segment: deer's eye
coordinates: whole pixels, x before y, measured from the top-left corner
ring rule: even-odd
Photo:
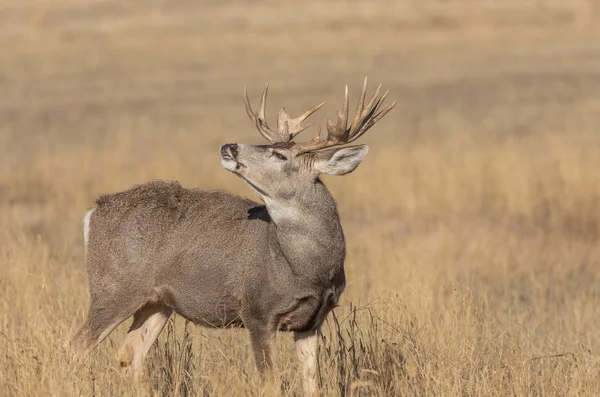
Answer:
[[[278,159],[283,161],[287,161],[287,157],[286,157],[283,155],[279,153],[275,152],[274,151],[272,155],[276,157]]]

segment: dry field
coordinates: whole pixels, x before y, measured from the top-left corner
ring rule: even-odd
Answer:
[[[372,150],[355,174],[325,180],[338,201],[348,241],[347,287],[343,300],[324,328],[320,354],[322,392],[328,396],[600,396],[600,17],[600,4],[595,0],[563,1],[429,0],[267,2],[68,0],[0,1],[0,313],[0,396],[195,396],[270,395],[261,387],[245,331],[206,330],[173,319],[146,361],[148,378],[137,386],[121,373],[113,357],[128,325],[123,323],[86,361],[70,363],[62,344],[84,317],[88,300],[83,258],[82,216],[98,194],[122,190],[151,179],[177,179],[185,186],[228,190],[251,196],[251,191],[219,165],[218,147],[225,142],[261,143],[243,110],[242,89],[245,83],[255,97],[269,80],[271,116],[282,103],[293,114],[324,99],[328,103],[314,118],[322,123],[341,103],[345,83],[355,98],[364,75],[384,83],[399,106],[362,139]],[[284,397],[301,394],[291,335],[279,336],[276,368]]]

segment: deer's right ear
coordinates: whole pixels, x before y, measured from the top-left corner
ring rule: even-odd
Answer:
[[[357,146],[354,146],[317,151],[315,157],[314,169],[317,174],[324,174],[336,176],[339,176],[347,174],[355,170],[367,154],[369,149],[367,145],[361,145]]]

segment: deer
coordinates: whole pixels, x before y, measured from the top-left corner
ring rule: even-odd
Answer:
[[[308,128],[303,122],[323,106],[324,102],[291,119],[283,107],[277,115],[277,131],[268,126],[265,114],[268,85],[264,88],[258,110],[253,110],[245,86],[244,95],[246,113],[269,145],[225,144],[220,148],[221,166],[244,181],[263,203],[226,192],[184,188],[176,181],[152,181],[121,192],[99,196],[84,218],[85,261],[87,270],[90,301],[86,319],[70,340],[71,345],[88,352],[98,345],[120,324],[133,315],[133,321],[117,354],[117,361],[139,378],[143,360],[174,312],[196,325],[217,328],[245,328],[249,334],[256,366],[263,378],[273,367],[273,343],[278,331],[292,332],[301,373],[301,383],[305,397],[318,395],[317,374],[317,352],[319,331],[327,315],[337,304],[346,285],[344,267],[346,243],[335,201],[319,175],[341,176],[354,171],[369,151],[366,145],[346,146],[362,136],[394,107],[396,102],[383,106],[388,91],[380,96],[381,84],[365,105],[367,78],[365,78],[354,117],[348,126],[348,85],[342,109],[337,112],[337,121],[327,120],[327,134],[322,137],[320,123],[312,139],[304,142],[293,141],[297,135]]]

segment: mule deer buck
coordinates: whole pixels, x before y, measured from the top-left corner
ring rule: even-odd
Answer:
[[[269,141],[267,145],[225,144],[220,150],[222,166],[244,180],[265,204],[263,205],[225,192],[184,189],[178,182],[150,182],[120,193],[101,196],[84,218],[84,233],[86,248],[86,265],[89,278],[90,305],[87,319],[73,337],[72,342],[87,350],[95,347],[121,323],[133,314],[133,322],[117,357],[122,367],[130,367],[136,378],[142,369],[142,360],[174,311],[197,325],[221,328],[244,327],[248,329],[258,370],[263,373],[272,366],[272,345],[277,331],[293,331],[297,354],[302,370],[302,384],[305,395],[317,394],[317,347],[318,331],[327,315],[336,305],[345,286],[345,241],[334,199],[319,178],[319,174],[344,175],[353,171],[368,152],[367,145],[343,146],[358,139],[395,106],[395,102],[383,108],[386,93],[379,97],[381,85],[365,105],[366,77],[354,117],[348,127],[348,86],[342,109],[337,112],[337,122],[327,121],[327,136],[322,138],[319,130],[311,141],[297,143],[292,140],[310,125],[303,126],[303,121],[322,107],[324,102],[292,119],[283,109],[279,112],[276,131],[267,124],[265,110],[268,85],[264,90],[258,111],[253,111],[245,89],[246,112],[262,136]]]

